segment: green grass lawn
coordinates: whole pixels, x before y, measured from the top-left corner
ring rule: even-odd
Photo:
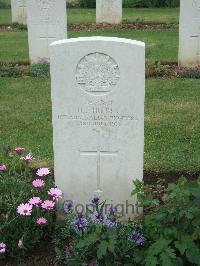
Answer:
[[[163,171],[189,171],[194,172],[200,170],[200,160],[199,156],[200,152],[200,145],[198,132],[200,111],[200,104],[197,99],[200,97],[199,80],[185,79],[148,79],[146,89],[145,122],[145,170],[162,172]],[[50,87],[50,82],[48,79],[26,78],[1,78],[0,82],[1,98],[0,111],[2,115],[0,122],[0,142],[9,145],[26,147],[41,159],[46,159],[51,166],[53,158],[51,116]]]
[[[139,21],[149,23],[178,23],[179,13],[179,9],[177,8],[126,8],[124,9],[123,10],[123,21],[126,22],[134,22]],[[95,22],[95,9],[77,9],[69,8],[67,12],[68,14],[68,22],[69,24],[80,23],[88,23]],[[10,10],[1,10],[0,8],[0,25],[3,24],[10,24],[11,22],[11,15]]]
[[[124,22],[131,22],[140,21],[148,23],[178,23],[179,21],[179,8],[125,8],[127,9],[123,9],[123,18]]]
[[[28,61],[28,37],[27,32],[0,32],[0,61],[10,62],[23,61]]]
[[[0,25],[7,25],[11,24],[11,10],[9,9],[0,9]]]
[[[147,46],[146,55],[147,59],[151,61],[177,61],[178,53],[178,31],[169,29],[165,30],[118,30],[104,30],[71,32],[67,33],[69,38],[75,37],[86,36],[93,36],[97,35],[104,36],[111,36],[128,38],[133,39],[140,40],[145,42]],[[0,61],[12,62],[21,61],[28,61],[28,47],[27,32],[0,32]]]
[[[179,9],[177,8],[124,8],[123,11],[123,21],[126,22],[135,22],[137,21],[149,23],[178,23],[179,13]],[[84,23],[95,22],[95,9],[68,9],[68,22],[69,24],[78,23]]]

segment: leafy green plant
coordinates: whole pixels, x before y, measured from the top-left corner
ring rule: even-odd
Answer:
[[[62,225],[57,226],[55,241],[56,245],[57,259],[62,261],[68,265],[138,265],[153,266],[160,265],[164,266],[185,265],[200,265],[200,178],[195,181],[189,181],[182,177],[177,183],[173,183],[166,186],[163,180],[159,180],[155,185],[146,185],[137,179],[134,183],[133,195],[137,195],[140,204],[144,209],[144,215],[143,220],[135,219],[132,221],[122,221],[114,211],[113,221],[108,214],[108,219],[115,222],[113,226],[107,226],[105,215],[102,211],[105,203],[99,202],[99,198],[95,198],[91,201],[96,204],[95,209],[85,216],[82,213],[77,215],[71,211],[72,204],[68,205],[67,212],[68,214]]]
[[[27,30],[27,25],[21,24],[17,22],[13,22],[12,24],[12,28],[14,28],[18,30]]]
[[[123,0],[123,7],[126,8],[143,7],[143,8],[156,7],[178,7],[180,3],[180,0]],[[78,0],[78,6],[84,8],[95,8],[96,6],[96,1],[94,0]]]
[[[78,0],[78,3],[81,8],[95,8],[96,6],[96,0]]]
[[[30,67],[28,72],[30,76],[43,78],[51,76],[50,75],[50,66],[48,62],[43,60],[40,61],[42,62],[32,64]]]
[[[144,232],[148,239],[148,245],[145,245],[142,255],[137,257],[139,263],[145,264],[146,266],[163,265],[200,265],[200,185],[200,178],[196,181],[189,181],[182,177],[179,180],[177,184],[173,183],[169,185],[164,198],[165,198],[164,202],[160,202],[158,198],[154,198],[150,192],[149,194],[148,186],[145,186],[143,182],[138,181],[134,182],[136,187],[132,194],[137,194],[142,206],[151,208],[148,214],[144,216]]]
[[[146,8],[153,7],[178,7],[180,3],[180,1],[178,0],[123,0],[123,7],[127,8],[138,7],[142,7]]]
[[[10,3],[7,1],[3,1],[1,0],[0,3],[0,9],[10,9],[11,7]]]
[[[69,207],[64,206],[67,216],[62,225],[57,226],[55,237],[57,260],[62,261],[68,265],[131,265],[135,265],[134,259],[135,251],[141,249],[145,239],[141,232],[142,228],[140,224],[135,221],[126,223],[121,221],[120,217],[115,208],[110,208],[107,214],[103,213],[105,202],[100,202],[99,197],[94,197],[92,201],[93,210],[88,211],[85,216],[81,213],[73,213],[71,208],[69,212]]]

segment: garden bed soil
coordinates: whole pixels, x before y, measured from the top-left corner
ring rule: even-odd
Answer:
[[[179,178],[183,176],[189,180],[193,181],[200,177],[200,172],[196,172],[192,173],[188,172],[165,172],[161,173],[155,172],[150,172],[144,171],[144,182],[147,184],[152,184],[156,183],[156,181],[160,179],[165,180],[165,184],[170,183],[178,181]]]
[[[68,25],[68,29],[71,31],[91,31],[96,30],[117,29],[126,29],[143,30],[150,29],[148,30],[159,29],[178,29],[178,25],[176,24],[157,23],[147,23],[137,22],[135,23],[126,23],[116,24],[100,23],[96,23],[78,24],[70,24]]]
[[[178,24],[155,23],[145,23],[139,22],[131,23],[123,22],[125,23],[117,24],[99,23],[95,23],[75,24],[69,24],[68,26],[68,30],[71,31],[90,31],[97,30],[116,29],[126,29],[143,30],[147,30],[166,29],[178,29]],[[24,28],[20,29],[20,28],[10,25],[0,25],[0,31],[3,32],[16,31],[14,32],[21,31],[25,31],[28,29]]]
[[[15,259],[8,259],[0,261],[0,266],[17,266],[15,265],[24,266],[57,266],[61,265],[57,263],[55,261],[55,256],[54,247],[51,243],[47,242],[43,242],[26,257],[23,259],[18,263],[17,262]]]

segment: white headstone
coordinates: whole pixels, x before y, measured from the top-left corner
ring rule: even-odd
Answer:
[[[96,22],[99,23],[106,23],[117,24],[122,22],[122,0],[96,0]]]
[[[16,22],[20,24],[26,24],[27,22],[27,17],[26,2],[28,1],[24,0],[11,0],[11,7],[12,19],[12,23]]]
[[[49,46],[53,41],[65,39],[67,36],[67,31],[66,8],[66,0],[32,0],[27,2],[27,13],[28,17],[27,18],[28,30],[29,52],[29,56],[32,63],[37,62],[44,59],[49,59]]]
[[[182,66],[193,66],[199,64],[200,64],[200,0],[181,0],[180,5],[180,12],[179,45],[179,65]]]
[[[145,72],[145,44],[141,42],[125,39],[105,37],[89,37],[72,39],[55,42],[50,46],[51,54],[52,107],[53,113],[54,164],[56,185],[63,190],[66,199],[73,199],[78,203],[87,204],[94,194],[102,194],[102,198],[107,200],[107,204],[124,204],[125,209],[126,201],[133,202],[130,195],[133,188],[132,179],[143,179],[144,116]]]

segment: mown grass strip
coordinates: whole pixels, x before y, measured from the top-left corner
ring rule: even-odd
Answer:
[[[195,173],[200,171],[200,155],[199,128],[200,106],[199,100],[200,96],[199,84],[199,80],[185,79],[167,79],[162,78],[154,79],[147,79],[146,86],[145,117],[145,161],[144,165],[145,171],[161,173],[166,172],[188,172]],[[35,78],[25,77],[23,78],[0,78],[0,85],[1,94],[0,105],[0,111],[2,115],[0,122],[0,139],[3,144],[15,146],[23,146],[32,151],[39,156],[39,159],[46,159],[51,166],[53,159],[52,136],[51,113],[50,86],[50,80],[45,78]]]

